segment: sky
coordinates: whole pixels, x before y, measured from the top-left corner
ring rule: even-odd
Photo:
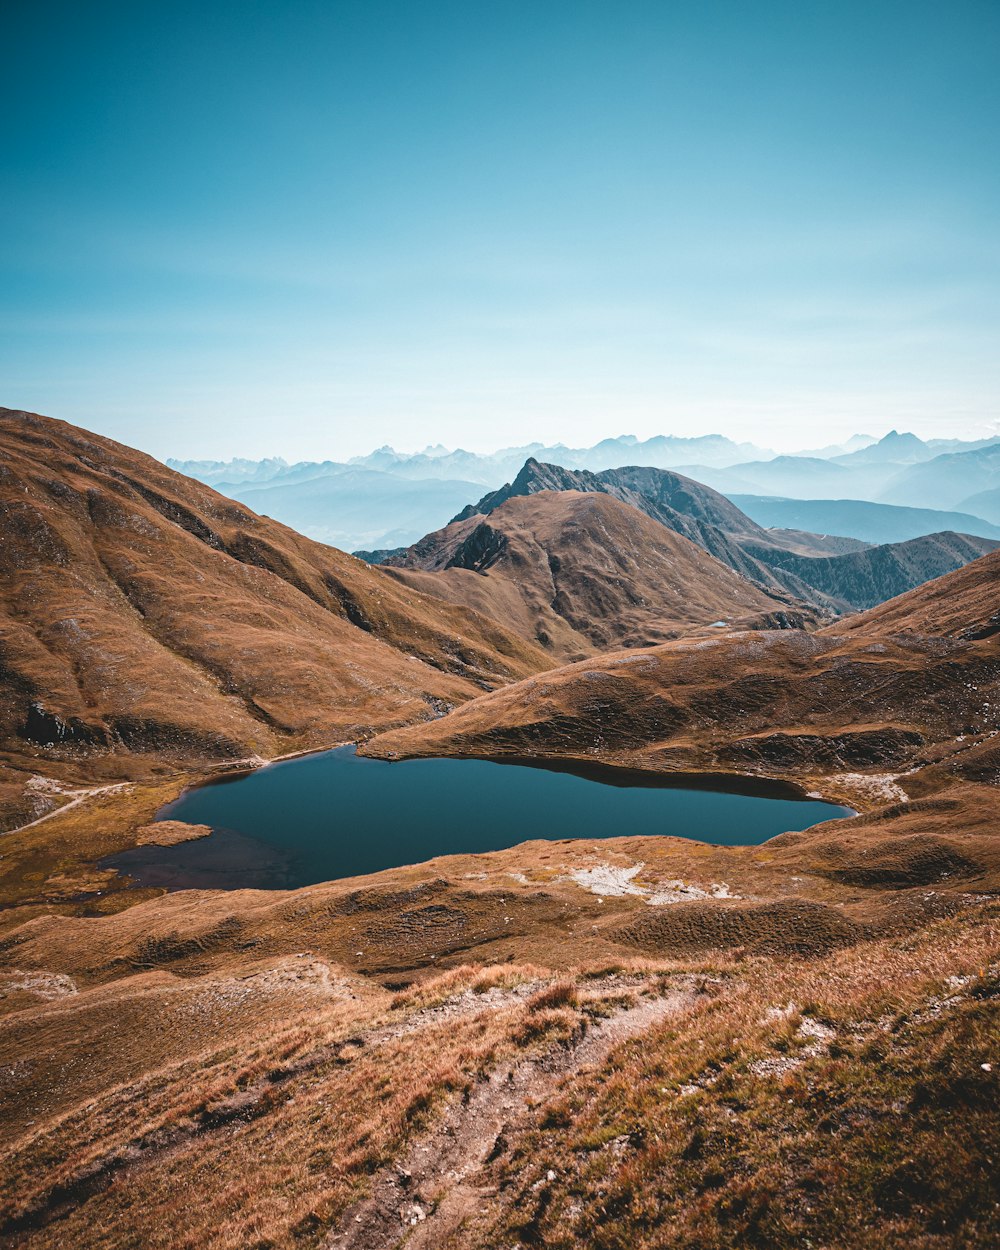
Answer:
[[[781,449],[826,444],[857,431],[971,438],[1000,432],[1000,13],[996,0],[728,2],[717,0],[517,0],[186,3],[8,0],[0,15],[5,62],[0,88],[0,404],[63,418],[162,457],[342,459],[386,443],[411,451],[432,442],[482,451],[536,440],[582,446],[615,434],[721,434]]]

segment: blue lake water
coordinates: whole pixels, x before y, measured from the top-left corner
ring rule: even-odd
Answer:
[[[350,746],[277,763],[245,775],[191,789],[159,813],[158,817],[212,826],[212,836],[170,847],[140,847],[104,861],[145,884],[181,888],[290,888],[417,863],[439,855],[500,850],[530,839],[601,838],[628,835],[674,835],[727,845],[756,844],[785,831],[803,829],[818,822],[851,814],[848,808],[796,797],[786,788],[750,782],[738,792],[669,783],[665,779],[604,769],[580,771],[478,760],[428,759],[389,762],[357,756]]]

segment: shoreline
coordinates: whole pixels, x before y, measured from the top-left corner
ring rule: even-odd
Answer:
[[[360,758],[391,764],[424,759],[467,760],[569,773],[598,783],[626,788],[630,787],[699,790],[787,801],[816,802],[843,807],[852,817],[861,815],[864,809],[856,808],[836,797],[806,787],[824,783],[811,779],[801,781],[762,774],[688,770],[674,771],[647,769],[590,757],[458,754],[385,756],[365,753],[361,740],[346,740],[319,747],[302,749],[256,762],[240,761],[212,769],[215,774],[190,782],[165,808],[175,803],[192,790],[242,779],[273,765],[353,746]]]

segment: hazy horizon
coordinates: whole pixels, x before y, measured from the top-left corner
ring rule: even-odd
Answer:
[[[408,450],[437,442],[479,450],[534,441],[590,445],[613,430],[694,435],[712,432],[785,450],[840,441],[858,430],[974,439],[997,433],[1000,410],[1000,169],[994,141],[1000,114],[1000,8],[975,1],[835,6],[635,3],[472,6],[443,2],[133,6],[105,1],[82,7],[60,2],[7,8],[2,142],[6,194],[0,209],[0,402],[66,419],[166,458],[347,458],[386,443]]]
[[[551,448],[562,446],[575,451],[585,450],[603,441],[633,440],[641,443],[647,441],[635,434],[604,434],[593,443],[577,444],[533,439],[523,443],[482,445],[477,447],[426,443],[420,446],[398,446],[391,444],[380,444],[341,458],[345,461],[362,460],[380,451],[389,450],[401,456],[418,456],[423,454],[442,455],[466,452],[486,458],[508,452],[536,447]],[[250,460],[248,461],[285,460],[291,465],[297,462],[317,462],[342,459],[333,455],[318,455],[293,458],[276,451],[260,456],[250,456],[236,450],[230,456],[184,456],[172,454],[165,459],[178,462]],[[736,444],[782,455],[799,455],[824,450],[825,446],[770,446],[750,440],[733,440]],[[855,431],[841,442],[845,443],[856,437],[869,438],[873,442],[879,442],[891,433],[912,434],[913,430],[893,429],[872,435],[865,431]],[[717,430],[706,430],[700,435],[674,434],[675,437],[707,437],[720,436]],[[930,433],[922,441],[932,442],[937,439],[951,440],[960,436],[942,435]],[[982,439],[1000,438],[1000,423],[994,423],[993,434],[983,434]],[[979,440],[971,436],[966,441],[974,442]],[[656,434],[647,437],[656,438]]]

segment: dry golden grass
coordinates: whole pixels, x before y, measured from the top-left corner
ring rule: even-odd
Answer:
[[[304,1234],[324,1228],[364,1185],[366,1177],[423,1127],[439,1101],[462,1091],[516,1047],[551,1044],[568,1038],[581,1019],[560,989],[561,1009],[544,1009],[516,997],[442,1013],[439,1008],[484,975],[479,967],[447,973],[408,1005],[372,990],[334,995],[318,1010],[316,987],[305,987],[297,1003],[291,993],[259,994],[239,1027],[227,1025],[224,1041],[206,1039],[203,1053],[193,1053],[191,1037],[175,1036],[176,1056],[130,1082],[114,1082],[109,1056],[108,1087],[41,1127],[31,1126],[4,1162],[4,1191],[15,1196],[3,1212],[4,1228],[15,1244],[121,1246],[140,1236],[145,1246],[246,1245],[258,1236],[275,1245],[294,1246]],[[224,998],[233,983],[214,981],[160,989],[175,996],[174,1011],[206,994]],[[492,987],[531,981],[539,970],[511,968]],[[120,1019],[130,993],[125,982],[116,1009]],[[199,1195],[196,1203],[177,1204],[180,1190]]]
[[[1000,1236],[1000,1183],[995,1165],[1000,1137],[1000,909],[989,905],[977,916],[943,922],[906,942],[868,944],[814,963],[762,961],[736,969],[688,1015],[622,1047],[602,1071],[573,1082],[516,1135],[492,1177],[499,1197],[444,1245],[452,1248],[509,1245],[642,1250],[666,1245],[711,1250],[741,1247],[992,1247]]]
[[[458,967],[395,995],[358,978],[259,968],[236,1005],[234,978],[130,978],[87,992],[96,1037],[102,1012],[115,1013],[121,1037],[135,1037],[133,1057],[106,1055],[105,1083],[20,1130],[2,1164],[5,1243],[24,1247],[297,1247],[322,1245],[382,1170],[423,1139],[432,1145],[444,1108],[458,1108],[489,1072],[534,1055],[560,1056],[545,1094],[524,1103],[488,1160],[471,1159],[478,1197],[439,1244],[481,1250],[498,1245],[692,1247],[836,1245],[986,1247],[996,1235],[997,1077],[980,1066],[997,1060],[1000,984],[1000,907],[981,903],[908,937],[868,942],[818,960],[717,956],[702,961],[623,961],[622,969],[583,967],[557,977],[536,966]],[[619,1045],[595,1066],[572,1060],[590,1021],[608,1020],[681,984],[692,994],[685,1009]],[[66,1001],[10,1018],[4,1054],[23,1064],[32,1032],[65,1058],[88,1012]],[[167,996],[173,1025],[159,1053],[139,1056],[151,1022],[129,1014]],[[454,1182],[440,1176],[440,1202]]]

